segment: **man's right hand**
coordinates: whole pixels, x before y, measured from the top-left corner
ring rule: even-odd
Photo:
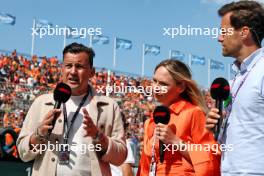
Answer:
[[[60,109],[54,109],[50,111],[46,114],[46,115],[41,123],[41,125],[37,128],[38,132],[39,135],[43,136],[47,136],[48,134],[48,130],[53,128],[52,124],[51,124],[53,119],[56,117],[54,116],[58,117],[60,115],[61,111]],[[37,141],[36,137],[36,133],[34,133],[30,138],[30,148],[32,144],[33,145],[40,143],[38,142],[40,141]]]
[[[56,117],[58,117],[60,115],[61,111],[60,109],[54,109],[50,111],[49,111],[44,118],[44,119],[41,124],[38,128],[39,131],[38,131],[40,135],[44,136],[48,135],[48,130],[53,128],[52,124],[51,124],[53,119]]]
[[[207,115],[206,122],[206,127],[208,130],[213,132],[216,125],[220,117],[219,113],[218,115],[219,110],[216,108],[212,108]]]

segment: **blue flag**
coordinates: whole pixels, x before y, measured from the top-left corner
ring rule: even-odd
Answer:
[[[79,34],[79,32],[77,28],[74,28],[67,26],[65,30],[66,33],[65,34],[67,39],[77,39],[81,37]]]
[[[190,54],[192,55],[190,55],[191,59],[191,65],[205,65],[205,58],[204,57],[200,57],[195,55]]]
[[[109,37],[107,36],[99,35],[90,36],[92,37],[92,44],[102,44],[100,45],[105,44],[109,44]]]
[[[224,64],[222,62],[214,60],[211,60],[210,64],[210,68],[212,69],[219,70],[224,70]]]
[[[50,22],[46,20],[42,19],[37,19],[35,24],[35,28],[37,29],[42,28],[47,28],[49,25],[50,27],[54,25]]]
[[[16,17],[11,15],[7,13],[0,13],[0,23],[5,24],[14,25],[16,20]]]
[[[173,59],[177,59],[181,61],[183,61],[185,57],[185,54],[179,51],[175,50],[171,50],[171,58]]]
[[[158,55],[160,52],[160,46],[154,45],[145,44],[145,48],[144,46],[145,49],[144,54],[146,55],[147,54],[151,54]]]
[[[118,38],[116,38],[116,49],[131,49],[132,47],[132,41],[124,39]]]

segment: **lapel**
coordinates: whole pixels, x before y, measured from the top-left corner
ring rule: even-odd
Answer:
[[[93,86],[90,86],[91,92],[91,96],[92,94],[91,98],[88,108],[89,108],[88,110],[89,114],[92,119],[94,123],[94,124],[98,126],[98,122],[100,117],[101,117],[101,113],[103,112],[102,110],[102,106],[108,105],[108,104],[107,100],[103,99],[102,96],[98,96],[96,95],[96,91],[91,87]]]
[[[88,105],[89,111],[88,109],[89,114],[93,121],[96,126],[98,122],[98,108],[97,104],[98,102],[97,98],[99,97],[93,95],[91,98],[89,106]]]

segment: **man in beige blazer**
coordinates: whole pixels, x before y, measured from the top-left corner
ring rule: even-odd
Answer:
[[[95,72],[93,64],[94,51],[81,44],[73,43],[65,47],[63,54],[62,81],[71,87],[72,95],[68,101],[59,109],[53,110],[54,102],[52,94],[44,94],[35,99],[28,112],[21,131],[17,141],[17,145],[20,157],[24,162],[34,160],[32,175],[41,176],[60,176],[64,175],[97,176],[110,176],[111,174],[109,163],[116,165],[121,165],[126,158],[127,152],[122,121],[118,105],[111,98],[103,96],[97,96],[94,90],[88,83],[89,79],[93,77]],[[58,117],[53,129],[51,123],[55,114]],[[71,149],[65,150],[58,147],[61,144],[66,145]],[[49,129],[52,129],[51,135],[48,134]],[[76,113],[76,118],[73,120],[74,113]],[[76,111],[80,105],[80,111]],[[80,104],[83,100],[83,105]]]

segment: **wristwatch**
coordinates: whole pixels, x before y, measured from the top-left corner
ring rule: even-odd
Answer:
[[[43,135],[42,136],[39,132],[39,128],[37,128],[35,135],[37,141],[41,143],[45,143],[47,140],[47,136]]]

